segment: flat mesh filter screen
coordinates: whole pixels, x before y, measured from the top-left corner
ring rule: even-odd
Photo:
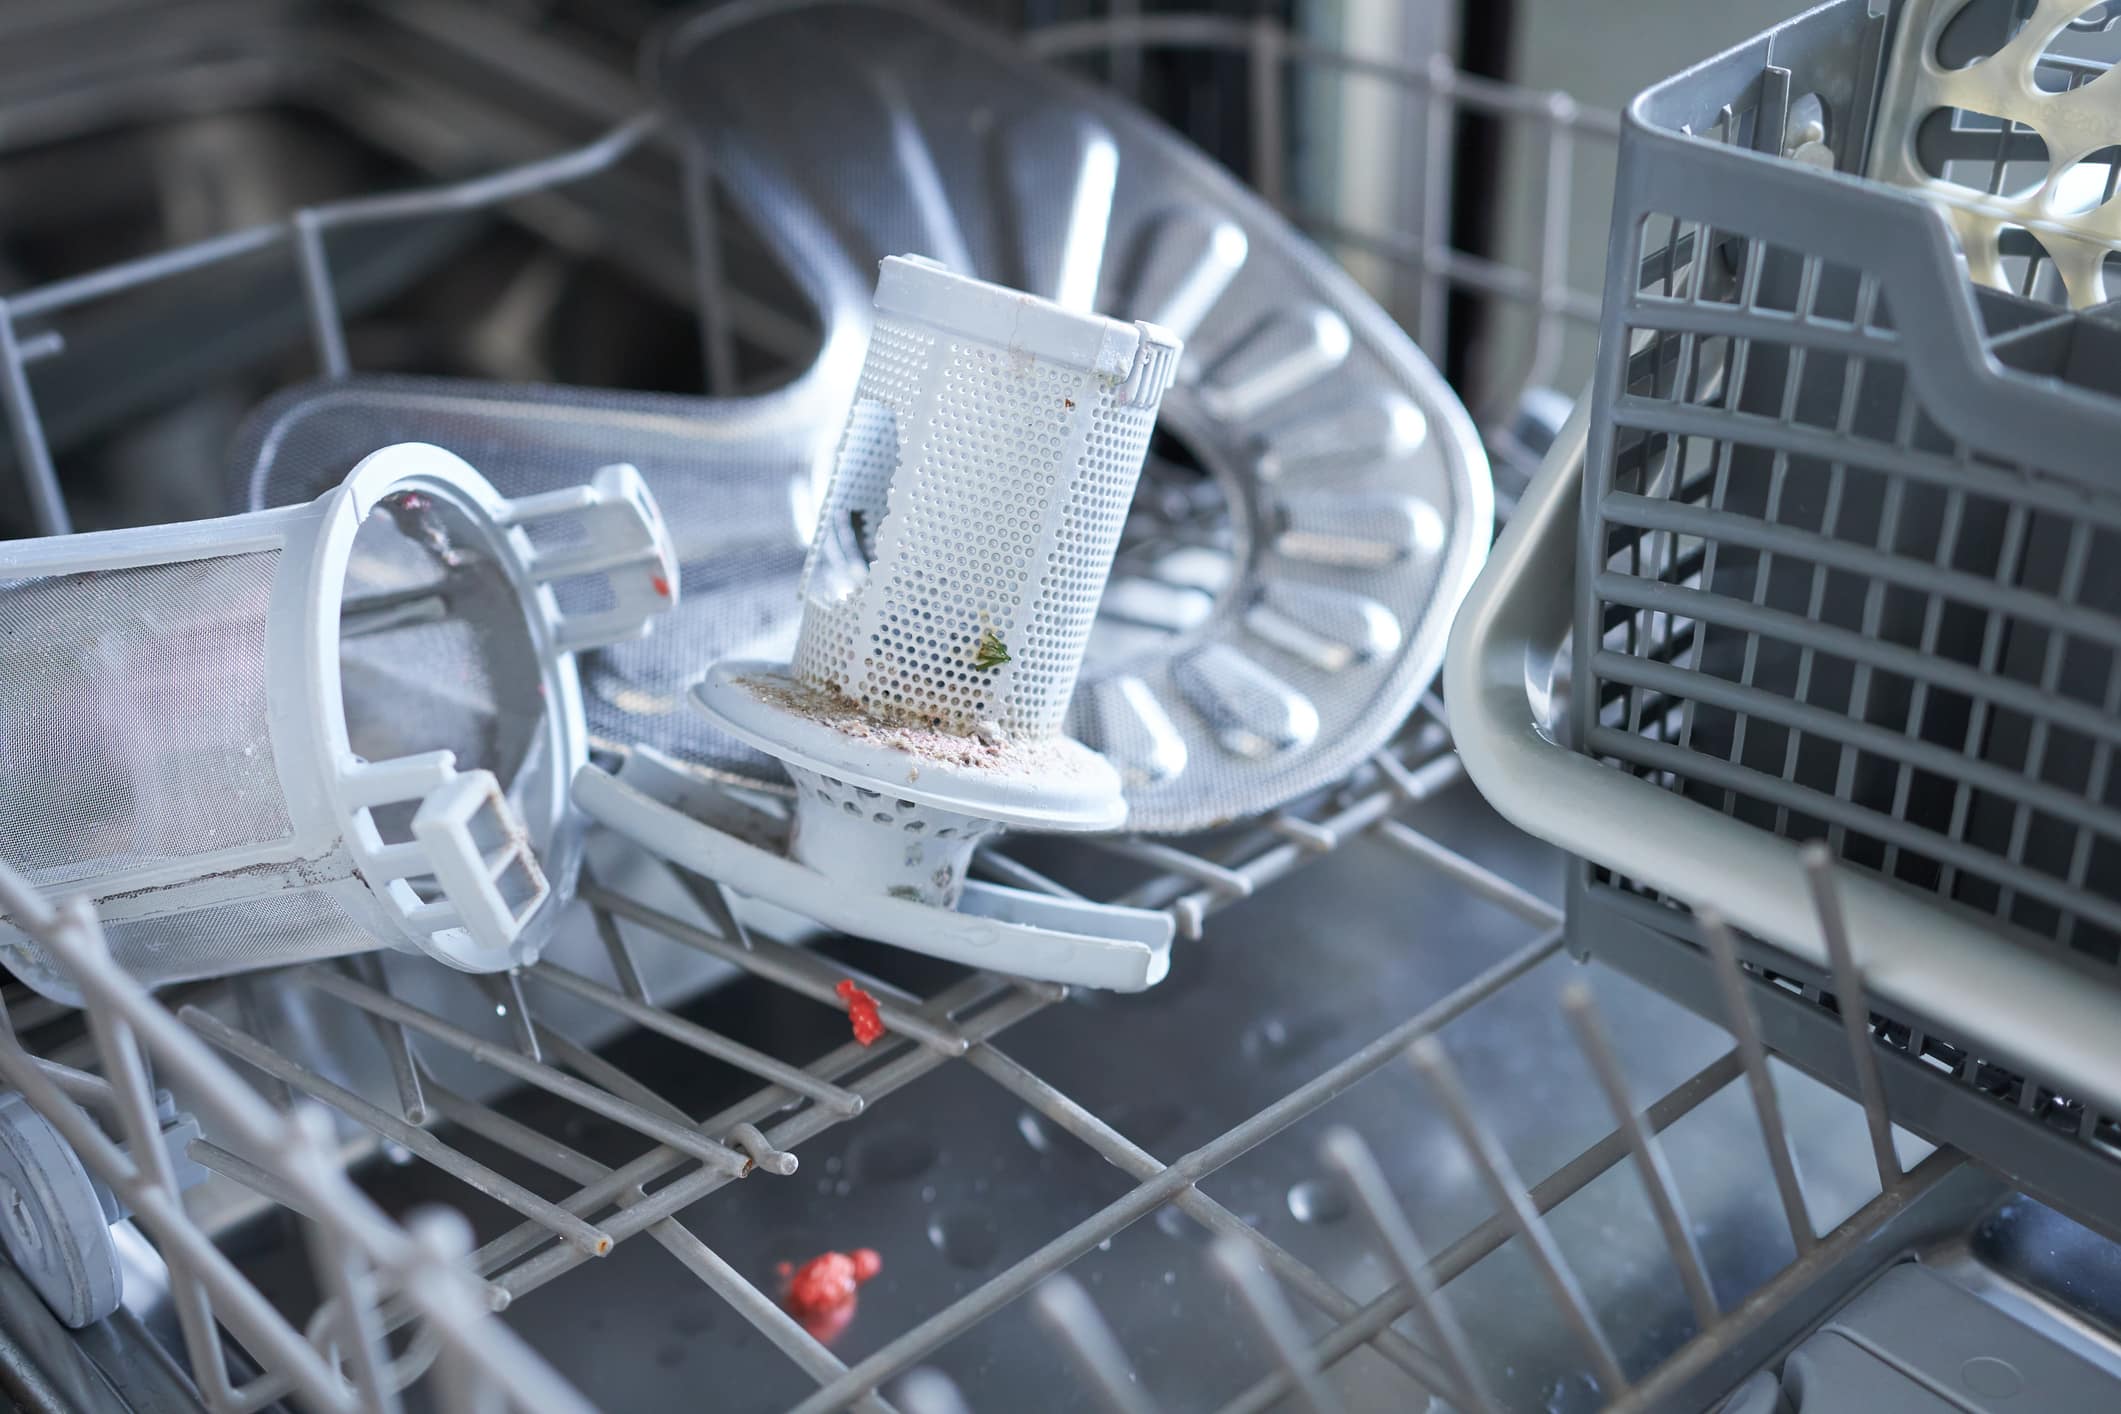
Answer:
[[[105,935],[117,964],[136,976],[162,978],[237,972],[265,965],[281,965],[372,950],[379,942],[352,922],[325,890],[310,889],[230,903],[179,915],[128,922],[105,922]]]
[[[0,586],[0,831],[14,862],[40,889],[125,869],[286,838],[290,830],[267,728],[265,620],[279,553],[266,552],[19,581]]]

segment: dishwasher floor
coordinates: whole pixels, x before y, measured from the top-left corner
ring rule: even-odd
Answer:
[[[1180,947],[1169,982],[1144,996],[1083,995],[1043,1008],[991,1042],[1165,1163],[1207,1142],[1541,935],[1540,927],[1366,836],[1269,891],[1219,914],[1207,940]],[[884,1260],[832,1353],[857,1361],[1129,1190],[1135,1181],[963,1061],[951,1061],[802,1146],[798,1175],[736,1182],[679,1214],[686,1227],[755,1285],[773,1292],[778,1263],[868,1245]],[[513,1303],[505,1317],[565,1376],[612,1408],[679,1408],[703,1399],[729,1410],[788,1408],[816,1384],[656,1243],[636,1240]],[[1730,1049],[1725,1033],[1613,972],[1580,966],[1559,949],[1440,1032],[1482,1112],[1527,1180],[1548,1174],[1611,1132],[1614,1121],[1556,1006],[1564,982],[1589,977],[1639,1102],[1669,1091]],[[1493,1210],[1449,1123],[1408,1066],[1396,1060],[1205,1180],[1200,1188],[1361,1304],[1395,1281],[1367,1225],[1316,1155],[1320,1135],[1351,1124],[1373,1145],[1425,1248],[1439,1253]],[[1223,1408],[1274,1369],[1247,1315],[1206,1262],[1206,1229],[1167,1205],[1072,1266],[1163,1409]],[[1665,1131],[1665,1148],[1725,1310],[1793,1260],[1756,1120],[1741,1085],[1727,1084]],[[1634,1170],[1623,1162],[1553,1210],[1548,1223],[1629,1372],[1645,1371],[1686,1341],[1694,1325]],[[1563,1411],[1599,1408],[1601,1394],[1522,1252],[1506,1244],[1446,1289],[1504,1407]],[[930,1359],[977,1409],[1097,1407],[1024,1302],[1014,1302],[946,1344]],[[1858,1106],[1778,1063],[1776,1081],[1815,1227],[1825,1233],[1878,1192]],[[844,1020],[747,976],[698,999],[683,1015],[798,1061],[845,1041]],[[1511,830],[1462,784],[1406,816],[1413,825],[1545,900],[1559,896],[1561,857]],[[741,1099],[753,1085],[682,1048],[636,1032],[604,1053],[628,1073],[701,1114]],[[609,1164],[638,1152],[637,1138],[530,1091],[498,1102],[498,1109]],[[1351,1409],[1405,1408],[1416,1387],[1375,1350],[1361,1349],[1329,1372]],[[375,1163],[363,1183],[392,1212],[472,1197],[426,1165]],[[835,939],[821,947],[924,996],[961,974],[913,955]],[[458,1132],[463,1152],[533,1181],[509,1153]],[[510,1213],[468,1206],[482,1241],[514,1225]],[[1902,1161],[1912,1164],[1928,1147],[1901,1133]],[[1309,1337],[1328,1324],[1297,1301]]]

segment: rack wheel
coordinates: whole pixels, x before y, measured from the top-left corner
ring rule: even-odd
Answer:
[[[63,1324],[76,1330],[103,1319],[118,1307],[123,1287],[116,1251],[99,1190],[71,1146],[18,1092],[0,1093],[0,1238],[9,1257]]]

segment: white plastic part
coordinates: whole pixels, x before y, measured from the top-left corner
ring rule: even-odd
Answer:
[[[2044,83],[2049,47],[2071,26],[2112,10],[2091,0],[2036,0],[2015,33],[1995,53],[1949,68],[1938,57],[1939,40],[1967,8],[1968,0],[1900,0],[1876,114],[1868,175],[1918,191],[1938,208],[1956,235],[1974,281],[2013,292],[2018,284],[2004,266],[2003,243],[2014,232],[2031,236],[2050,259],[2073,308],[2092,308],[2112,297],[2105,276],[2107,261],[2121,249],[2121,204],[2110,200],[2114,147],[2121,139],[2121,110],[2110,74],[2057,92]],[[1995,158],[1978,163],[1982,187],[1936,176],[1918,153],[1918,137],[1928,120],[1955,111],[1996,134]],[[2002,157],[2005,131],[2020,137],[2031,134],[2044,154],[2038,176],[2022,191],[2006,178]]]
[[[979,889],[980,918],[938,919],[967,899],[967,871],[977,842],[1001,829],[1088,831],[1117,829],[1127,813],[1118,771],[1100,755],[1062,734],[1062,723],[1161,400],[1178,369],[1180,342],[1154,325],[1120,323],[954,273],[931,261],[905,256],[882,261],[874,332],[806,567],[794,663],[720,662],[693,689],[693,703],[728,732],[783,761],[798,788],[787,859],[716,833],[586,767],[576,787],[584,809],[688,867],[861,936],[1028,976],[1105,987],[1144,987],[1162,976],[1169,918],[1040,900],[1011,914],[1010,890]]]
[[[452,453],[405,443],[369,455],[337,489],[308,505],[211,521],[0,544],[0,836],[20,842],[18,860],[38,888],[87,894],[102,917],[117,961],[150,985],[395,945],[474,971],[501,970],[534,959],[573,880],[581,845],[566,786],[587,751],[573,652],[639,634],[676,595],[676,557],[651,500],[631,467],[604,467],[586,487],[509,502]],[[0,957],[34,988],[66,1001],[71,991],[34,942],[0,920]]]

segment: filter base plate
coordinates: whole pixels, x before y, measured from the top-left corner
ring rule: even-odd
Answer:
[[[802,684],[784,664],[727,659],[715,665],[690,693],[695,706],[725,731],[787,763],[878,794],[1019,828],[1046,832],[1114,830],[1126,820],[1126,804],[1118,771],[1103,756],[1067,737],[1027,743],[952,734],[917,724],[882,721],[849,699]]]

